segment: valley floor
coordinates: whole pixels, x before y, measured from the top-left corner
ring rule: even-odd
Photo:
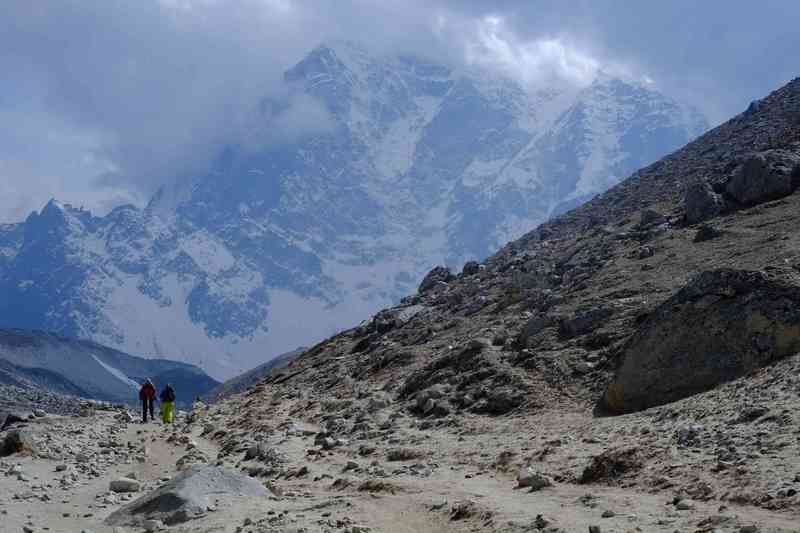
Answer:
[[[131,422],[125,413],[99,411],[87,417],[45,416],[23,426],[36,440],[40,457],[11,456],[0,461],[0,531],[6,532],[141,532],[142,528],[111,528],[102,522],[111,512],[176,475],[178,464],[207,461],[249,473],[264,483],[273,495],[266,499],[232,499],[223,494],[206,516],[167,528],[177,532],[368,532],[566,531],[584,532],[597,525],[602,532],[655,531],[785,532],[800,531],[800,512],[796,492],[800,485],[800,431],[796,422],[798,358],[792,358],[746,379],[675,404],[624,417],[593,418],[589,407],[562,411],[522,412],[499,418],[466,415],[421,419],[364,398],[365,409],[348,435],[331,429],[343,421],[335,415],[320,415],[301,392],[276,398],[264,386],[211,407],[200,405],[172,427]],[[521,465],[547,476],[554,484],[534,492],[516,487]],[[132,474],[143,485],[138,493],[116,494],[108,491],[110,481]]]

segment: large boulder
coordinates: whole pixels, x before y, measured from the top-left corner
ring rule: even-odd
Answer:
[[[217,499],[241,500],[246,497],[266,498],[269,494],[266,488],[255,480],[233,471],[211,465],[197,465],[180,474],[160,488],[147,494],[112,513],[104,522],[111,526],[140,526],[147,520],[159,520],[168,525],[180,523],[205,515]]]
[[[19,413],[7,412],[0,412],[0,432],[6,429],[12,425],[24,422],[27,420],[27,416],[23,414]]]
[[[692,184],[687,188],[684,198],[684,208],[686,221],[690,224],[701,222],[716,216],[724,209],[724,202],[721,196],[715,193],[710,184],[704,181],[700,181]]]
[[[635,411],[677,400],[710,389],[720,383],[734,379],[783,357],[800,352],[800,273],[787,268],[764,271],[750,271],[722,269],[702,273],[647,317],[626,347],[614,380],[606,390],[601,407],[616,413]]]
[[[800,177],[800,155],[789,151],[776,149],[757,153],[747,159],[737,170],[728,182],[725,191],[740,204],[747,206],[777,199],[791,194],[798,186],[797,182]]]
[[[5,437],[0,440],[0,457],[4,457],[16,454],[36,455],[37,451],[37,447],[35,442],[31,436],[24,430],[14,430],[8,432]]]
[[[546,314],[542,314],[533,317],[524,324],[520,333],[517,339],[518,344],[523,348],[526,347],[531,347],[530,342],[533,338],[547,328],[551,327],[557,323],[557,320],[551,316]]]

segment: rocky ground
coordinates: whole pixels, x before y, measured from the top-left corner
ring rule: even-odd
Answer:
[[[134,423],[126,411],[95,411],[72,417],[48,415],[13,425],[0,434],[0,439],[21,430],[31,446],[0,460],[0,512],[2,531],[103,532],[136,532],[154,530],[197,532],[276,532],[593,531],[616,532],[639,531],[800,531],[800,509],[796,492],[800,487],[800,434],[796,420],[800,357],[793,357],[747,378],[674,404],[620,417],[593,418],[590,409],[514,413],[497,419],[473,414],[419,419],[378,391],[363,391],[348,401],[319,402],[305,391],[287,388],[278,393],[263,386],[215,407],[199,404],[173,426]],[[210,505],[199,516],[167,526],[141,521],[135,526],[110,526],[105,521],[116,510],[164,485],[191,464],[214,464],[255,480],[267,490],[259,497],[235,497],[219,486]]]
[[[27,416],[35,410],[48,412],[52,414],[71,415],[80,414],[82,401],[77,398],[72,398],[57,394],[54,394],[40,388],[22,387],[0,384],[0,413],[7,412],[23,413]]]

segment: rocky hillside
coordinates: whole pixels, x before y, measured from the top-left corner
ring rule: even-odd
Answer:
[[[452,390],[446,409],[501,414],[522,406],[534,407],[551,392],[564,399],[593,401],[621,362],[646,349],[637,347],[642,335],[653,340],[670,326],[674,344],[691,344],[698,330],[684,340],[668,309],[702,299],[703,309],[716,311],[717,300],[702,298],[706,294],[718,294],[736,306],[769,295],[789,309],[795,300],[795,277],[800,260],[797,236],[791,230],[794,220],[800,169],[800,82],[795,81],[753,105],[745,112],[580,207],[545,224],[504,248],[481,264],[470,262],[457,275],[443,267],[436,268],[424,279],[417,294],[404,298],[402,305],[384,310],[363,324],[320,343],[280,372],[273,382],[301,381],[325,391],[373,380],[402,399],[411,399],[432,385],[449,385]],[[763,339],[757,366],[794,351],[793,316],[787,311],[780,339]],[[735,194],[742,180],[753,194],[746,202]],[[738,338],[722,351],[747,350],[745,338]],[[778,318],[772,311],[760,308],[770,328]],[[698,183],[708,196],[697,200]],[[691,209],[702,204],[700,221]],[[732,324],[722,323],[716,330],[734,329]],[[743,367],[728,376],[727,380],[746,371]],[[751,318],[759,307],[749,303]],[[693,320],[683,320],[686,329]]]
[[[697,499],[723,505],[747,504],[800,517],[797,371],[800,356],[800,193],[800,78],[753,104],[739,115],[582,206],[544,224],[481,263],[469,262],[458,274],[441,267],[429,272],[416,293],[352,329],[321,342],[241,396],[218,405],[221,447],[236,451],[259,435],[280,434],[274,413],[281,412],[286,424],[299,420],[322,427],[316,443],[342,458],[377,457],[400,463],[388,480],[407,479],[444,463],[482,474],[529,468],[570,492],[569,485],[609,486],[674,495],[674,511],[694,511]],[[595,418],[595,414],[636,413],[622,417]],[[494,501],[495,511],[509,512],[502,502]],[[379,475],[364,466],[359,475]],[[655,521],[643,530],[660,530]],[[660,527],[678,522],[663,518]]]
[[[138,388],[146,378],[151,378],[158,387],[171,382],[178,392],[180,403],[187,405],[219,384],[197,367],[185,363],[161,359],[146,359],[130,355],[90,341],[70,339],[39,331],[0,329],[0,384],[13,386],[26,390],[63,394],[75,397],[127,403],[138,403]]]
[[[207,392],[203,397],[210,402],[219,401],[230,396],[244,392],[255,385],[268,376],[273,371],[289,364],[303,353],[307,349],[302,347],[278,356],[252,369],[226,381]]]
[[[411,56],[376,56],[350,43],[318,47],[285,74],[286,99],[266,98],[254,113],[249,136],[226,147],[209,171],[160,191],[144,210],[125,205],[102,217],[54,201],[19,224],[0,225],[0,324],[91,339],[125,351],[183,360],[198,365],[217,379],[227,379],[295,347],[324,338],[410,293],[433,264],[444,263],[458,268],[469,259],[482,258],[552,216],[604,190],[635,170],[680,147],[707,127],[702,117],[649,85],[603,75],[582,90],[529,89],[512,80],[482,70],[458,71]],[[308,124],[301,132],[289,127],[300,114]]]

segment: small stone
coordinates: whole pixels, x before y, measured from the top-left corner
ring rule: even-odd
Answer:
[[[548,477],[536,472],[529,468],[521,468],[518,474],[517,480],[518,482],[518,488],[523,488],[530,487],[532,491],[536,491],[546,487],[549,487],[553,485],[552,480]]]
[[[693,240],[694,243],[699,243],[704,242],[715,239],[722,236],[723,232],[712,226],[707,224],[702,224],[698,229]]]
[[[160,520],[146,520],[142,523],[142,527],[143,527],[147,533],[152,533],[164,529],[165,527],[164,523]]]
[[[695,510],[695,503],[691,500],[685,499],[681,499],[676,504],[676,509],[682,511]]]
[[[109,483],[109,490],[113,492],[119,493],[128,492],[138,492],[140,489],[140,485],[139,481],[133,479],[125,478],[119,478],[121,479],[114,480]]]
[[[614,511],[610,510],[606,510],[602,513],[601,517],[604,518],[611,518],[617,515],[616,514]]]
[[[537,529],[544,529],[551,524],[551,520],[547,518],[540,514],[539,514],[535,517],[534,524]]]

